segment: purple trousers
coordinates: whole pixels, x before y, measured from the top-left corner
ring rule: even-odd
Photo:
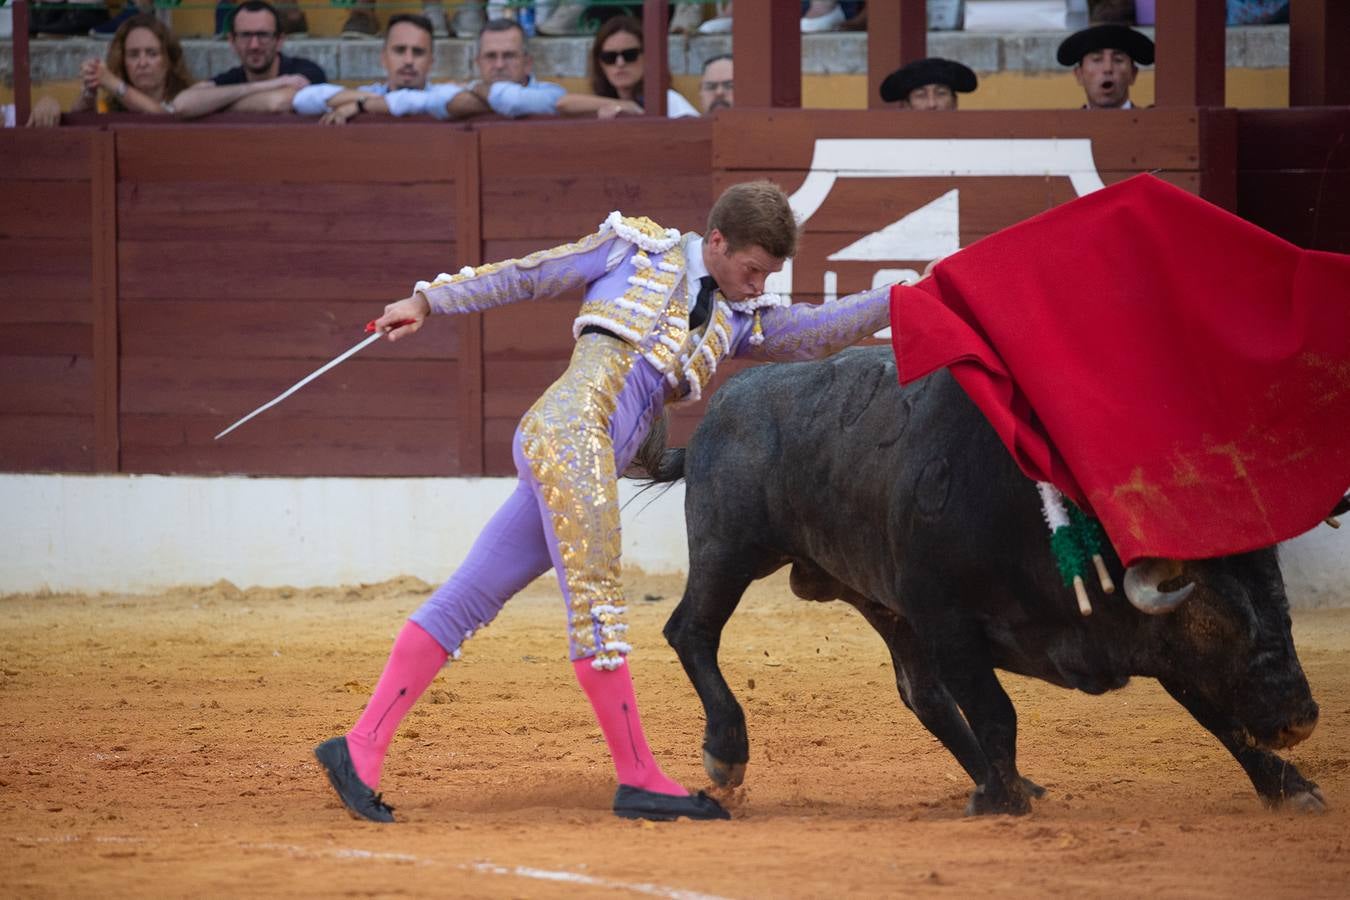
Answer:
[[[570,658],[592,658],[595,668],[616,668],[630,647],[624,639],[626,606],[620,580],[621,535],[617,483],[665,402],[666,384],[662,376],[629,344],[604,334],[582,334],[566,371],[525,414],[516,432],[512,449],[519,477],[515,489],[486,525],[460,567],[410,618],[429,633],[454,658],[464,640],[492,621],[509,598],[552,567],[557,573],[568,617]]]

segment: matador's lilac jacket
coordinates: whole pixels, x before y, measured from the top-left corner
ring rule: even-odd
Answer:
[[[476,312],[520,300],[547,297],[585,287],[584,301],[574,325],[574,336],[588,325],[596,325],[633,344],[667,380],[672,397],[683,402],[698,401],[722,358],[734,356],[783,361],[807,360],[827,355],[887,326],[889,286],[878,288],[819,305],[793,304],[786,298],[771,294],[731,303],[719,291],[708,323],[701,333],[690,331],[688,268],[685,250],[697,236],[663,228],[646,217],[631,218],[614,211],[592,235],[573,243],[503,262],[473,267],[416,284],[435,313]]]

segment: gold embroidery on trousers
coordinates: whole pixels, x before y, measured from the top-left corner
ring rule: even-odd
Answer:
[[[558,575],[568,594],[569,635],[572,660],[591,657],[596,668],[617,668],[630,648],[626,641],[625,604],[620,577],[621,531],[613,440],[609,430],[620,392],[639,355],[635,347],[604,335],[591,334],[580,337],[567,370],[527,412],[521,423],[522,448],[549,512],[563,570]]]

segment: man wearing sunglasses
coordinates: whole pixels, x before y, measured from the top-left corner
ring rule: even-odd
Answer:
[[[320,84],[326,82],[326,74],[320,66],[309,60],[280,53],[286,38],[280,31],[278,12],[265,0],[248,0],[236,9],[230,21],[229,40],[241,64],[187,89],[180,97],[188,99],[194,108],[206,107],[207,111],[262,112],[288,112],[294,92],[310,84]]]

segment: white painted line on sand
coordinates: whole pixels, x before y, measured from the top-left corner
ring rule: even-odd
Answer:
[[[628,882],[572,872],[542,869],[528,866],[505,866],[486,861],[473,863],[450,863],[454,868],[489,875],[510,876],[616,890],[676,900],[727,900],[719,896],[643,882]],[[241,848],[284,852],[297,857],[311,858],[361,859],[415,863],[425,865],[445,862],[402,853],[394,853],[351,848],[315,849],[294,845],[275,843],[242,843]]]
[[[486,861],[471,863],[450,863],[454,868],[481,874],[517,877],[623,891],[675,900],[728,900],[720,896],[644,882],[628,882],[578,873],[525,866],[505,866]],[[298,845],[268,842],[262,843],[243,842],[240,848],[279,852],[300,858],[321,858],[389,861],[427,865],[445,862],[409,854],[350,848],[315,849]],[[19,844],[76,843],[87,840],[97,843],[119,844],[144,843],[146,838],[110,835],[104,836],[59,835],[51,836],[14,837]]]
[[[547,870],[521,866],[507,867],[484,862],[468,865],[459,865],[458,868],[489,874],[508,875],[551,881],[563,882],[593,887],[607,888],[679,900],[726,900],[718,896],[647,883],[633,883],[568,872]]]

